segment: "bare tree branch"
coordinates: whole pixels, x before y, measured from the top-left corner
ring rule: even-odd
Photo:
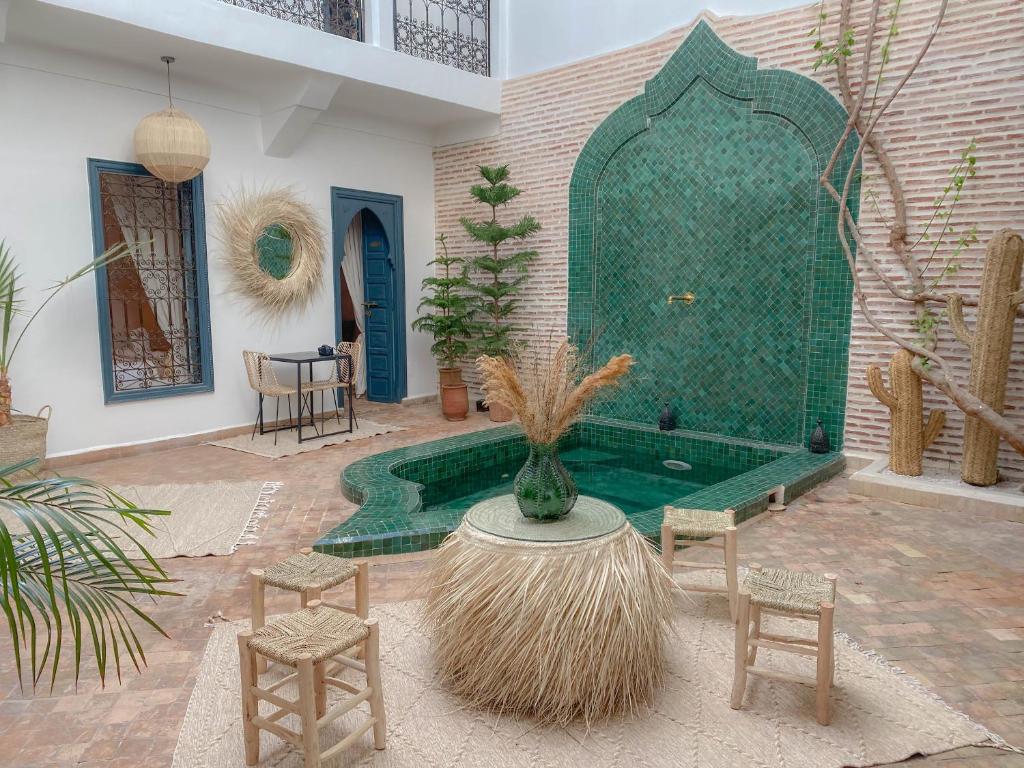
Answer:
[[[941,391],[964,413],[979,418],[999,434],[1018,452],[1024,454],[1024,433],[950,376],[947,361],[934,350],[934,343],[918,343],[895,331],[875,315],[864,292],[850,239],[856,244],[861,260],[894,297],[917,305],[919,318],[925,311],[925,302],[948,304],[954,333],[969,344],[969,333],[962,319],[962,306],[966,303],[977,304],[976,300],[966,301],[959,294],[944,295],[925,289],[923,271],[907,246],[907,209],[898,173],[875,130],[881,118],[917,69],[935,39],[946,13],[949,0],[941,0],[930,28],[911,62],[878,108],[874,109],[874,94],[871,112],[865,120],[864,109],[868,94],[868,77],[874,52],[875,32],[881,0],[872,0],[860,74],[859,90],[854,95],[845,55],[838,56],[837,65],[840,90],[848,115],[845,129],[820,180],[821,185],[838,205],[837,232],[842,250],[851,271],[854,293],[863,316],[877,332],[915,355],[914,370]],[[869,147],[878,161],[892,194],[895,212],[888,243],[907,272],[910,288],[904,288],[881,268],[878,258],[865,240],[849,208],[849,196],[857,177],[860,162]],[[856,129],[861,140],[854,152],[840,192],[831,181],[840,156]],[[851,28],[852,0],[841,0],[839,39],[843,42]],[[1024,289],[1013,296],[1024,301]]]

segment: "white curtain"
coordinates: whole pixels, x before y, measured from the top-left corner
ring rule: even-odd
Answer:
[[[361,214],[357,213],[353,218],[346,232],[344,243],[344,251],[342,269],[353,307],[355,321],[360,333],[359,341],[363,347],[356,373],[356,392],[361,395],[366,392],[366,379],[365,362],[367,353],[365,332],[364,301],[363,246]]]

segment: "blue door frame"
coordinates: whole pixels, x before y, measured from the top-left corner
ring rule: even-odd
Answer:
[[[333,277],[335,313],[335,339],[342,339],[341,276],[345,234],[352,219],[364,209],[372,211],[384,228],[390,249],[389,256],[393,267],[392,274],[394,293],[389,319],[392,330],[392,390],[387,402],[400,402],[407,394],[406,336],[403,201],[401,196],[337,187],[331,187]]]

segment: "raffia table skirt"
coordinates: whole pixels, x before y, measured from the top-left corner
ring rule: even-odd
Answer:
[[[443,681],[451,690],[481,708],[563,724],[580,718],[589,724],[616,713],[637,711],[664,679],[664,648],[672,615],[671,580],[649,543],[635,531],[618,508],[597,499],[582,496],[567,519],[545,523],[524,519],[511,495],[480,502],[467,513],[460,527],[442,544],[431,567],[426,615],[434,636],[434,659]]]

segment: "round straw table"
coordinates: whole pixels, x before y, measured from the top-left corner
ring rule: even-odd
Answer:
[[[460,527],[442,544],[432,565],[426,611],[432,630],[435,660],[442,680],[456,693],[480,707],[510,714],[532,716],[544,722],[567,723],[578,718],[591,722],[616,713],[636,710],[660,683],[663,673],[663,646],[671,617],[671,581],[648,542],[631,527],[620,509],[598,499],[581,496],[568,517],[551,523],[524,519],[512,495],[482,501],[467,512]]]

